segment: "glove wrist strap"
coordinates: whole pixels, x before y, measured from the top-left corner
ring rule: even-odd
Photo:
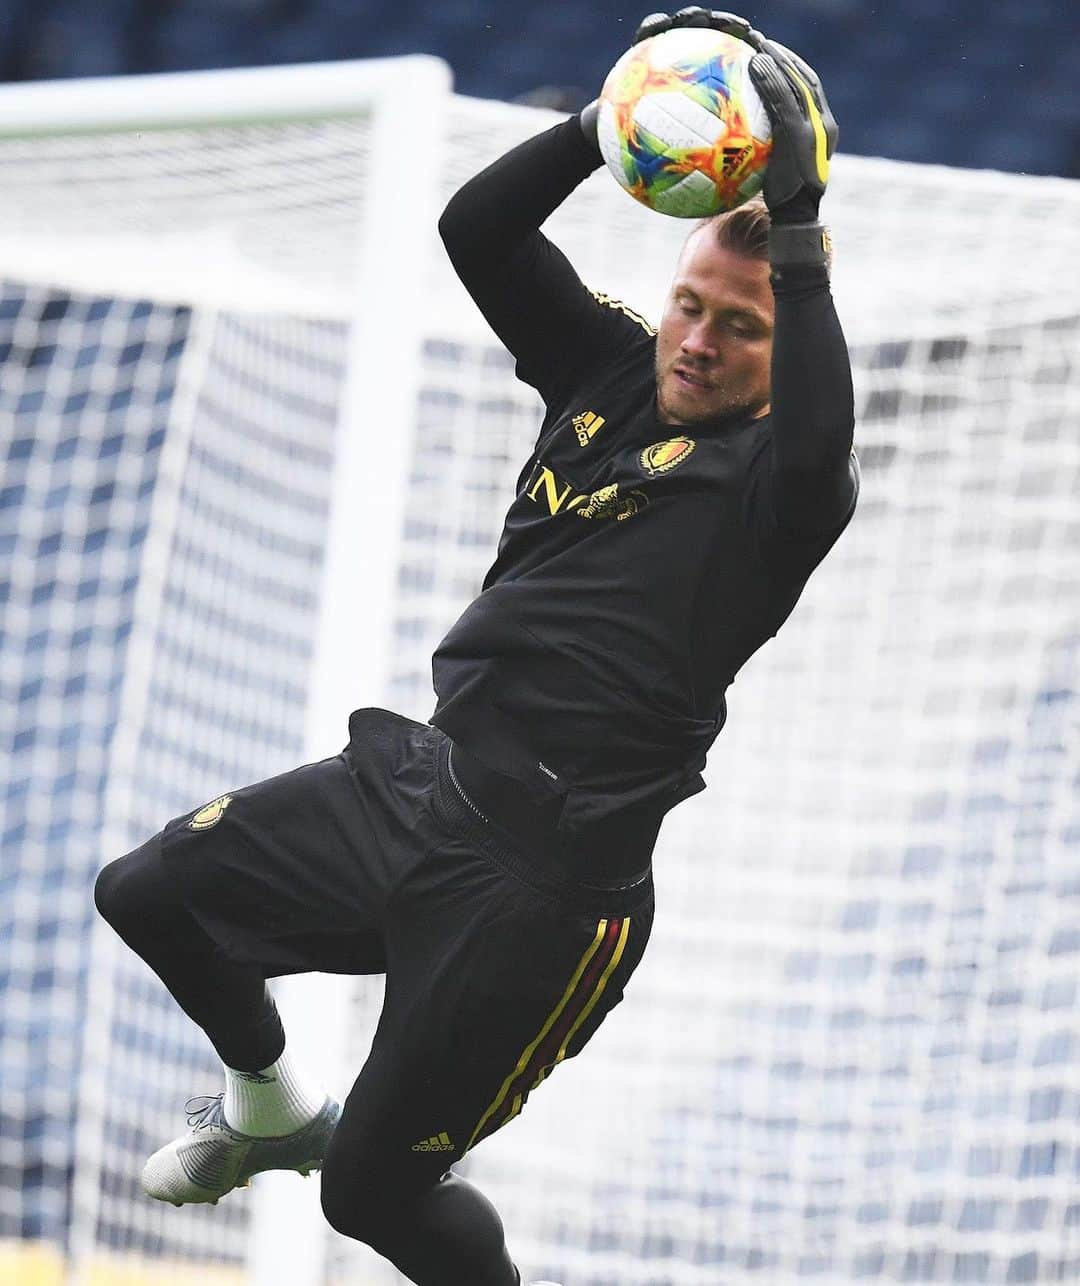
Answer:
[[[781,272],[784,268],[800,266],[830,267],[832,256],[831,241],[828,230],[821,223],[771,225],[768,235],[769,260],[772,268]]]

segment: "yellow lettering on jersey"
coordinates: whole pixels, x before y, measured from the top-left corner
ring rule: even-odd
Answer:
[[[540,464],[539,469],[526,492],[530,500],[539,503],[538,494],[542,486],[550,515],[556,515],[567,503],[574,489],[572,483],[563,485],[550,469]],[[588,498],[580,495],[574,497],[572,503]]]

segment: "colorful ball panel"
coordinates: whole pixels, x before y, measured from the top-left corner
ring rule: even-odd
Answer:
[[[629,49],[614,66],[602,89],[597,132],[604,160],[620,185],[648,208],[678,217],[705,217],[738,206],[760,190],[771,149],[771,128],[766,111],[746,71],[754,50],[744,42],[720,32],[692,28],[664,32]]]

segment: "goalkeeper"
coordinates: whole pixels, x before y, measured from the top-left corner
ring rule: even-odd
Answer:
[[[636,40],[680,24],[718,26],[754,46],[751,74],[772,120],[775,145],[759,201],[691,229],[657,331],[620,302],[588,291],[539,226],[600,163],[595,105],[511,151],[463,186],[439,224],[458,275],[547,408],[534,451],[523,467],[482,592],[437,647],[432,664],[438,704],[428,725],[370,708],[353,712],[343,754],[217,798],[104,869],[96,885],[98,908],[206,1033],[225,1064],[225,1092],[188,1102],[190,1130],[149,1158],[142,1181],[149,1196],[174,1203],[213,1202],[263,1169],[322,1170],[322,1205],[332,1227],[373,1247],[420,1286],[518,1286],[497,1212],[451,1165],[514,1116],[559,1060],[577,1055],[618,1001],[647,944],[652,915],[651,852],[665,813],[704,787],[700,771],[725,718],[725,691],[746,659],[777,631],[851,516],[857,495],[850,365],[829,289],[827,239],[817,219],[837,131],[816,75],[805,63],[734,16],[696,8],[644,20]],[[370,1053],[343,1108],[304,1081],[295,1065],[265,979],[303,971],[386,974],[385,1004]]]

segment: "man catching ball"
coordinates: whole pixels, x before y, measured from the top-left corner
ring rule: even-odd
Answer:
[[[322,1206],[334,1229],[371,1245],[420,1286],[519,1286],[497,1212],[452,1165],[516,1114],[559,1061],[578,1054],[619,999],[646,947],[653,914],[651,855],[665,813],[704,787],[700,769],[725,719],[725,691],[748,658],[777,631],[853,513],[857,491],[850,364],[829,289],[827,239],[817,217],[837,132],[816,75],[805,63],[734,16],[696,8],[645,19],[638,40],[675,26],[715,26],[752,45],[751,75],[773,123],[773,151],[760,200],[694,227],[683,247],[658,331],[624,304],[588,289],[539,226],[600,164],[594,105],[507,153],[457,192],[439,226],[458,275],[547,408],[533,454],[525,461],[484,588],[441,642],[432,660],[437,703],[428,725],[373,708],[353,712],[342,754],[230,793],[178,819],[98,876],[97,907],[206,1033],[225,1064],[225,1092],[189,1101],[189,1131],[150,1157],[142,1181],[149,1196],[175,1203],[214,1202],[264,1169],[322,1170]],[[295,1071],[266,978],[304,971],[386,974],[385,1004],[369,1057],[341,1109]]]

